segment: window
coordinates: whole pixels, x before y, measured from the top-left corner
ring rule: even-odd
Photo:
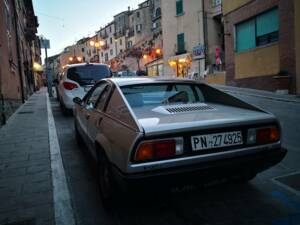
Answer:
[[[101,53],[101,57],[105,56],[104,55],[102,51]]]
[[[111,33],[112,32],[111,25],[109,28],[109,32]]]
[[[113,43],[112,36],[110,39],[110,44],[112,44]]]
[[[133,47],[132,46],[132,41],[128,41],[127,46],[129,48]]]
[[[91,65],[78,66],[70,67],[67,72],[67,78],[74,81],[79,83],[81,85],[89,85],[93,84],[97,81],[99,80],[110,76],[110,72],[109,68],[105,65],[95,65],[89,64]]]
[[[122,39],[119,40],[120,45],[122,45]]]
[[[211,0],[211,5],[212,7],[216,7],[222,4],[222,0]]]
[[[190,84],[181,84],[172,83],[168,84],[149,84],[124,86],[121,89],[124,95],[129,104],[132,108],[141,107],[149,105],[155,106],[173,104],[182,104],[191,103],[189,104],[198,103],[203,103],[205,100],[201,90],[198,85]]]
[[[136,14],[137,18],[140,18],[140,12],[137,12]]]
[[[108,53],[105,53],[105,60],[107,63],[108,59]]]
[[[103,83],[99,84],[96,88],[95,87],[89,95],[88,99],[87,97],[86,105],[90,105],[91,109],[92,107],[93,109],[96,104],[96,102],[99,96],[103,91],[107,85],[107,83]]]
[[[157,17],[161,16],[161,8],[157,8],[155,12],[155,17]]]
[[[81,49],[83,53],[85,52],[85,48],[83,48]]]
[[[142,24],[137,24],[136,27],[137,32],[141,32],[142,30]]]
[[[114,50],[110,49],[110,55],[113,55],[113,51]]]
[[[185,42],[184,33],[180,33],[182,34],[178,34],[177,37],[177,52],[178,54],[185,53]]]
[[[183,13],[183,0],[176,0],[176,15],[182,15]]]
[[[109,85],[106,85],[106,86],[97,102],[97,109],[102,110],[104,110],[105,105],[107,101],[107,99],[109,96],[110,91],[111,89]]]
[[[256,47],[261,46],[278,41],[279,37],[279,23],[278,10],[279,9],[275,8],[257,16],[256,17],[236,25],[236,52],[240,52],[255,48]]]

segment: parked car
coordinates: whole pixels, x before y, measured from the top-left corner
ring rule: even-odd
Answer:
[[[75,131],[78,142],[85,144],[98,164],[99,179],[101,195],[104,202],[108,203],[114,195],[115,187],[125,187],[129,188],[153,184],[159,187],[166,185],[189,182],[201,182],[224,178],[247,180],[254,178],[256,174],[265,170],[281,161],[287,152],[281,145],[280,126],[275,116],[258,108],[210,86],[204,82],[191,80],[175,79],[166,80],[157,78],[111,78],[100,81],[87,93],[83,99],[74,98]]]
[[[111,72],[108,66],[104,64],[98,64],[83,63],[79,64],[74,64],[66,66],[61,76],[57,86],[57,96],[60,102],[61,106],[64,111],[72,110],[74,105],[73,98],[78,97],[82,98],[93,85],[98,81],[104,78],[111,77]]]

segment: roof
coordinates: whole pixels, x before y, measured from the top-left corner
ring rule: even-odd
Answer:
[[[180,83],[204,83],[201,81],[197,81],[189,79],[175,78],[168,77],[164,78],[160,77],[137,77],[132,77],[130,78],[109,78],[106,80],[110,80],[118,86],[122,86],[139,84],[143,84],[160,83],[171,83],[175,82]]]
[[[76,64],[70,64],[66,65],[66,68],[70,68],[75,67],[89,65],[103,65],[108,66],[106,64],[94,63],[78,63]]]

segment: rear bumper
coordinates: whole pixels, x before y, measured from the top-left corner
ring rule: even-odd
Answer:
[[[112,166],[112,172],[116,182],[123,190],[152,186],[158,183],[160,187],[163,185],[172,185],[190,183],[203,183],[219,179],[254,174],[261,172],[277,164],[283,159],[287,152],[287,150],[283,148],[267,150],[261,152],[227,159],[221,159],[213,161],[200,163],[188,166],[183,166],[170,169],[160,170],[150,172],[130,174],[124,174],[114,166]]]

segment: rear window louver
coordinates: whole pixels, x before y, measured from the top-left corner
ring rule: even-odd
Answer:
[[[166,114],[172,114],[188,112],[204,111],[208,111],[215,110],[215,108],[206,104],[202,103],[198,103],[198,104],[177,105],[169,106],[161,106],[154,109],[153,110],[153,111]]]

